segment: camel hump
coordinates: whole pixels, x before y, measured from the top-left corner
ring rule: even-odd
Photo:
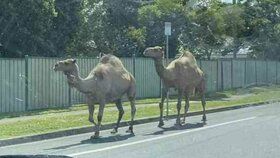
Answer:
[[[118,57],[115,56],[110,54],[105,54],[107,55],[102,56],[100,60],[100,63],[105,64],[110,64],[114,67],[118,67],[119,68],[123,67],[123,65],[121,61]]]
[[[181,56],[183,57],[187,57],[193,60],[196,60],[192,53],[188,51],[183,51]]]
[[[182,50],[180,56],[176,59],[178,62],[178,64],[181,63],[185,66],[187,65],[189,66],[196,67],[197,65],[196,59],[195,58],[191,52],[187,51],[184,50],[183,52]]]

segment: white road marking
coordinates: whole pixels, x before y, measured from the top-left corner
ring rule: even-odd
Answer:
[[[129,143],[112,146],[99,149],[97,149],[81,152],[70,154],[67,155],[70,156],[77,156],[82,155],[99,152],[110,150],[123,147],[139,144],[149,142],[158,140],[166,138],[180,135],[193,132],[209,129],[217,127],[231,124],[246,121],[251,120],[257,118],[255,117],[251,117],[247,118],[231,121],[214,125],[210,126],[203,127],[191,130],[184,131],[182,132],[174,133],[166,135],[153,138],[147,139],[142,140]]]

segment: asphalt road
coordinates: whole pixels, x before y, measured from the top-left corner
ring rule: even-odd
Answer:
[[[201,123],[201,116],[194,116],[187,119],[188,123],[179,129],[174,127],[175,120],[168,120],[163,128],[157,128],[157,122],[144,124],[135,126],[135,135],[130,135],[125,133],[126,127],[119,130],[119,134],[115,135],[111,135],[109,130],[101,132],[102,138],[93,141],[89,139],[92,133],[77,135],[42,141],[23,144],[4,147],[0,147],[0,155],[15,154],[40,154],[63,155],[74,157],[92,157],[97,158],[101,157],[126,158],[143,158],[147,157],[156,158],[184,158],[188,157],[195,158],[234,158],[238,157],[255,158],[273,158],[280,157],[280,104],[271,104],[261,106],[245,108],[241,109],[209,114],[207,116],[207,124]]]

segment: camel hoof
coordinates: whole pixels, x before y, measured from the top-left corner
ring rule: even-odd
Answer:
[[[119,132],[118,131],[117,128],[114,128],[111,132],[111,134],[115,134]]]
[[[181,127],[182,125],[181,120],[179,119],[177,119],[175,125],[177,127]]]
[[[205,114],[202,118],[202,121],[205,121],[203,122],[207,121]]]
[[[91,135],[91,139],[96,139],[100,138],[99,133],[100,132],[95,132],[95,133],[92,137]]]
[[[181,124],[185,124],[186,122],[187,121],[183,120],[182,119]]]
[[[132,126],[131,128],[130,126],[128,130],[126,130],[126,133],[134,134]]]
[[[94,135],[89,138],[92,140],[97,139],[101,137],[98,135]]]
[[[160,121],[158,125],[158,127],[160,127],[164,126],[164,122],[162,121]]]

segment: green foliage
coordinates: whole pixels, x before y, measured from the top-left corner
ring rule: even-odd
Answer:
[[[170,48],[169,55],[170,57],[174,57],[177,53],[176,54],[177,50],[179,44],[178,37],[181,31],[185,29],[186,24],[186,20],[184,8],[177,0],[156,0],[153,4],[149,5],[145,5],[141,7],[138,11],[139,15],[138,14],[139,23],[140,27],[146,30],[146,44],[145,42],[146,47],[151,46],[159,45],[160,46],[165,46],[164,23],[165,22],[171,22],[172,24],[171,36],[169,40],[170,42],[169,48]]]
[[[169,56],[173,58],[181,47],[186,48],[193,52],[197,58],[205,58],[209,59],[213,53],[224,54],[231,52],[237,53],[242,48],[246,47],[251,49],[251,57],[267,59],[280,59],[280,55],[278,51],[280,50],[280,7],[279,0],[238,0],[233,4],[227,4],[223,3],[219,0],[213,0],[209,1],[205,0],[155,0],[151,3],[140,3],[133,0],[48,0],[41,1],[34,0],[1,0],[0,5],[0,56],[7,57],[23,57],[25,54],[43,56],[97,56],[100,52],[107,53],[112,53],[118,56],[130,56],[135,52],[137,56],[141,56],[143,51],[146,47],[158,45],[165,47],[164,22],[172,22],[172,34],[169,38]]]
[[[181,43],[180,47],[186,48],[195,54],[197,58],[205,58],[210,59],[211,55],[215,52],[219,52],[222,50],[223,40],[223,30],[224,32],[223,23],[223,17],[220,13],[222,6],[221,2],[215,1],[211,1],[210,7],[199,7],[189,12],[188,17],[190,22],[186,29],[182,31],[179,37]]]
[[[280,7],[279,0],[262,0],[255,3],[246,3],[245,8],[246,6],[244,17],[246,21],[246,25],[245,25],[248,29],[247,33],[248,35],[248,40],[251,44],[251,50],[252,48],[251,56],[257,58],[267,59],[280,60],[280,56],[279,52],[280,48],[279,30],[280,20]]]
[[[28,0],[24,1],[18,0],[4,0],[0,2],[1,21],[0,26],[1,37],[0,42],[1,43],[0,47],[1,55],[5,57],[21,57],[26,54],[30,55],[51,56],[63,56],[65,53],[65,49],[70,41],[74,36],[73,35],[77,30],[80,20],[78,13],[80,10],[80,1],[46,0],[42,1],[34,0]]]
[[[55,4],[57,13],[57,15],[54,19],[54,24],[51,36],[51,40],[54,44],[56,48],[56,52],[55,56],[64,56],[65,54],[74,53],[70,51],[72,50],[71,49],[67,49],[71,44],[75,44],[76,40],[75,39],[77,35],[77,33],[80,29],[82,25],[84,19],[82,18],[81,17],[81,13],[83,8],[83,4],[82,1],[70,0],[64,1],[66,0],[55,0]]]
[[[18,57],[28,54],[36,55],[40,52],[43,53],[52,51],[50,42],[48,38],[52,29],[53,18],[57,15],[55,11],[54,0],[47,0],[43,1],[31,0],[26,1],[16,0],[2,0],[0,3],[0,13],[1,17],[0,30],[0,50],[1,56]]]

